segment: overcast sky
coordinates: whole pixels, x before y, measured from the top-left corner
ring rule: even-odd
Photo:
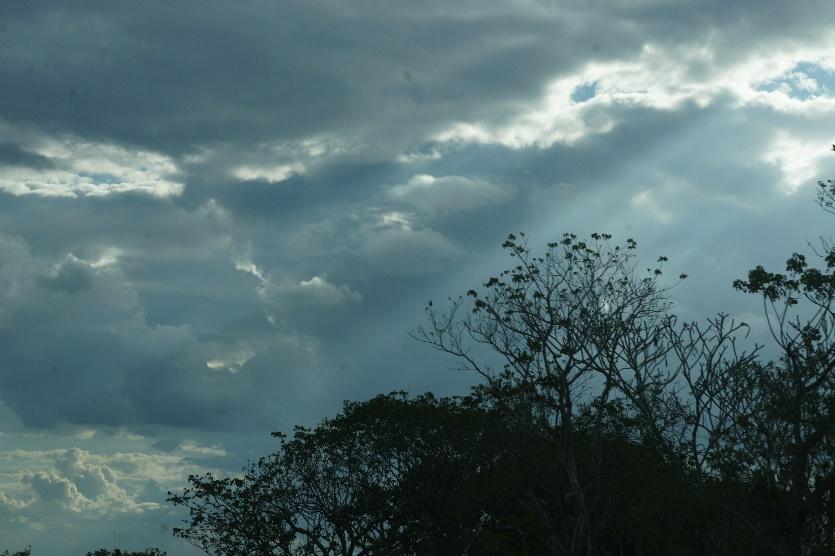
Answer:
[[[398,389],[460,394],[474,378],[447,370],[454,363],[409,338],[408,331],[422,323],[424,303],[465,292],[508,264],[499,245],[508,232],[525,231],[534,250],[564,233],[609,232],[621,241],[633,236],[647,261],[667,254],[671,271],[691,275],[674,293],[678,312],[696,319],[724,310],[762,330],[757,301],[733,292],[730,282],[758,263],[774,267],[820,235],[832,233],[834,221],[814,205],[816,180],[835,176],[835,41],[832,2],[611,0],[569,1],[206,1],[5,1],[0,2],[0,528],[1,550],[32,545],[36,555],[75,556],[114,541],[130,550],[159,545],[174,556],[193,552],[170,534],[179,517],[164,503],[165,491],[183,485],[187,474],[212,469],[229,474],[275,446],[268,433],[333,415],[343,401]]]

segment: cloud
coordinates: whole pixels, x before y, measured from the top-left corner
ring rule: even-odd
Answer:
[[[792,193],[797,191],[801,186],[814,182],[820,175],[820,164],[832,154],[819,147],[827,144],[828,135],[820,134],[816,137],[808,137],[808,132],[804,133],[807,137],[801,137],[793,136],[784,131],[776,133],[771,143],[761,157],[764,162],[776,166],[782,174],[781,185],[786,192]]]
[[[92,509],[94,502],[83,496],[73,482],[63,477],[53,474],[38,472],[27,477],[27,479],[37,497],[46,504],[58,504],[65,509],[75,512]]]
[[[33,195],[47,197],[103,196],[122,193],[141,193],[159,197],[179,196],[184,185],[171,178],[178,170],[172,159],[164,155],[144,150],[130,150],[114,144],[93,142],[70,135],[55,137],[18,128],[0,121],[0,133],[18,143],[7,143],[5,148],[0,150],[0,190],[12,195]]]
[[[0,316],[0,339],[4,348],[0,360],[0,393],[6,405],[15,411],[29,427],[52,427],[61,423],[85,425],[121,425],[162,424],[206,427],[231,426],[244,407],[231,409],[234,398],[253,387],[248,376],[233,377],[213,372],[206,364],[222,355],[229,340],[201,342],[189,325],[148,325],[140,297],[116,261],[106,264],[66,254],[56,262],[32,254],[24,240],[0,234],[0,285],[4,301]],[[282,343],[282,335],[275,332],[260,340],[262,350]],[[268,388],[281,382],[280,375],[257,387]],[[58,488],[58,483],[41,476],[43,487]]]
[[[70,253],[65,255],[64,260],[55,264],[51,273],[42,279],[43,285],[47,288],[72,294],[88,289],[92,287],[95,274],[94,268],[92,264],[77,257]]]
[[[545,94],[533,107],[527,106],[502,121],[465,121],[455,123],[433,137],[436,141],[452,143],[494,143],[517,149],[529,146],[546,148],[556,143],[571,145],[596,134],[608,133],[618,124],[617,107],[647,107],[659,110],[675,110],[687,103],[703,106],[729,95],[742,104],[765,105],[778,111],[832,112],[835,108],[835,97],[806,74],[792,69],[804,64],[822,71],[831,64],[827,48],[794,47],[781,53],[778,62],[770,58],[767,65],[755,50],[729,63],[719,63],[720,51],[724,46],[710,40],[674,45],[655,42],[645,42],[639,55],[609,62],[591,61],[576,73],[557,77],[547,85]],[[763,83],[783,82],[782,86],[764,90]],[[807,93],[799,97],[793,93],[796,89]]]
[[[315,275],[308,279],[297,281],[285,275],[267,275],[255,263],[244,259],[236,262],[236,269],[253,275],[259,282],[256,288],[258,297],[263,306],[268,322],[274,326],[280,323],[282,328],[291,330],[300,326],[303,320],[315,320],[343,305],[362,302],[362,294],[346,285],[340,285],[329,282],[324,275]],[[255,351],[243,348],[237,355],[226,359],[217,359],[206,363],[211,368],[224,368],[235,371],[255,355]]]
[[[191,455],[194,454],[200,456],[210,456],[219,457],[227,455],[226,450],[219,446],[205,446],[193,441],[186,441],[180,445],[180,449],[183,453]]]
[[[201,468],[188,460],[186,455],[211,456],[223,455],[222,449],[206,447],[187,442],[177,454],[114,453],[110,454],[95,453],[78,448],[49,450],[19,450],[0,452],[0,459],[14,474],[0,478],[0,505],[5,509],[6,519],[43,519],[62,514],[78,514],[87,519],[118,514],[138,514],[163,510],[162,495],[165,487],[172,488],[181,485],[188,473],[196,472]]]
[[[380,274],[392,276],[411,276],[438,273],[447,264],[463,259],[465,255],[464,249],[438,231],[428,228],[413,228],[408,220],[395,213],[382,213],[378,222],[362,225],[358,231],[360,242],[357,249],[357,255]]]
[[[533,250],[564,232],[604,231],[639,240],[642,253],[670,255],[670,268],[692,276],[673,294],[694,316],[716,309],[746,316],[759,310],[728,285],[756,263],[778,267],[788,254],[832,225],[813,206],[815,180],[835,175],[831,122],[835,109],[830,4],[817,0],[801,7],[784,2],[551,2],[431,1],[407,6],[320,1],[314,5],[257,1],[244,7],[226,2],[72,4],[48,0],[0,6],[0,354],[3,441],[23,449],[0,464],[0,536],[22,546],[34,539],[37,553],[82,554],[118,526],[163,545],[180,516],[150,507],[188,471],[238,463],[272,448],[266,433],[333,414],[343,401],[394,389],[461,393],[471,378],[445,371],[450,362],[409,339],[407,331],[420,323],[423,303],[465,291],[510,264],[498,246],[509,231],[526,231]],[[63,523],[78,534],[67,540]]]
[[[269,304],[332,307],[340,306],[346,303],[356,303],[362,301],[362,296],[359,292],[352,290],[348,285],[338,285],[328,282],[324,276],[314,276],[309,279],[296,282],[291,281],[275,283],[268,281],[259,289],[259,293],[264,301]]]
[[[264,180],[271,183],[275,183],[283,181],[294,175],[299,174],[304,172],[304,167],[299,164],[286,164],[282,165],[253,167],[251,166],[244,166],[238,167],[232,170],[232,175],[242,181],[260,180]]]
[[[504,188],[486,181],[459,176],[447,176],[435,177],[425,174],[418,174],[411,177],[406,183],[394,186],[388,189],[387,194],[389,198],[428,214],[436,214],[450,212],[474,210],[483,206],[493,204],[500,204],[510,199],[512,195]]]

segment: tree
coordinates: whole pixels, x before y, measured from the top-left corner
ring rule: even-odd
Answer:
[[[20,551],[11,552],[8,550],[4,550],[0,555],[1,556],[31,556],[31,547],[27,547]]]
[[[820,207],[826,211],[835,214],[835,180],[818,181],[819,187],[817,201]]]
[[[637,272],[634,239],[612,247],[609,234],[593,234],[588,242],[566,233],[560,242],[549,243],[544,256],[532,256],[523,235],[510,235],[503,245],[517,264],[483,283],[484,291],[469,290],[473,308],[464,316],[459,316],[463,298],[452,299],[449,311],[438,311],[432,303],[427,306],[428,326],[417,329],[414,337],[461,360],[460,369],[479,373],[491,395],[498,399],[519,395],[530,401],[530,407],[548,424],[545,441],[554,445],[555,465],[570,503],[565,520],[546,519],[554,525],[547,545],[550,554],[593,555],[612,515],[602,510],[599,484],[605,467],[603,436],[608,407],[623,407],[632,420],[637,439],[667,461],[686,456],[698,472],[713,471],[709,467],[723,448],[724,431],[732,426],[737,400],[728,398],[724,385],[754,361],[756,353],[736,350],[736,334],[745,327],[721,315],[704,325],[693,323],[678,324],[667,295],[671,288],[660,283],[662,256],[658,267]],[[591,414],[589,433],[591,444],[581,473],[577,423],[582,410]],[[494,364],[484,363],[478,356],[493,357]]]
[[[411,399],[400,393],[376,397],[364,403],[346,402],[342,413],[312,429],[297,428],[292,439],[276,434],[281,443],[278,451],[251,464],[242,476],[218,479],[210,474],[189,477],[191,487],[169,497],[170,502],[190,509],[190,519],[174,533],[210,554],[366,554],[459,553],[478,524],[478,509],[454,503],[467,497],[450,496],[469,482],[463,479],[475,469],[482,456],[486,414],[468,401],[442,398],[426,395]],[[435,519],[427,518],[426,507],[436,507]]]
[[[786,273],[772,273],[759,266],[749,272],[747,280],[736,280],[734,288],[761,296],[771,335],[780,353],[779,360],[760,367],[758,373],[751,377],[746,389],[750,393],[748,426],[743,428],[745,449],[754,457],[753,465],[764,478],[784,488],[789,493],[786,511],[788,528],[786,551],[798,554],[831,554],[835,549],[835,397],[835,247],[823,240],[823,251],[819,255],[825,265],[822,269],[810,267],[805,255],[795,253],[786,261]],[[829,201],[819,198],[822,208],[830,210],[833,190],[828,190]]]

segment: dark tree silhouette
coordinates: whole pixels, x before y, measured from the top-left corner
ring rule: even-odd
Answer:
[[[827,180],[825,181],[819,181],[818,184],[819,188],[817,202],[825,211],[835,214],[835,180]]]
[[[31,547],[27,547],[21,551],[10,552],[9,550],[4,550],[0,555],[1,556],[31,556]]]
[[[734,287],[745,292],[760,295],[772,338],[780,353],[779,360],[759,367],[747,384],[749,416],[741,441],[753,465],[762,478],[778,486],[787,493],[785,552],[799,554],[831,554],[835,549],[835,407],[835,247],[826,240],[821,240],[822,248],[817,254],[823,268],[812,267],[804,255],[795,253],[787,260],[784,273],[772,273],[759,266],[749,272],[747,280],[736,280]],[[822,208],[831,212],[834,188],[818,199]]]
[[[658,259],[658,267],[639,272],[635,255],[636,243],[631,238],[623,245],[611,245],[609,234],[593,234],[588,242],[566,233],[560,242],[551,243],[543,256],[532,256],[522,236],[509,236],[504,245],[517,265],[484,282],[484,292],[468,291],[474,306],[460,317],[462,298],[452,300],[450,310],[441,313],[432,303],[427,308],[429,325],[418,329],[414,336],[462,361],[461,369],[479,373],[495,397],[502,398],[509,392],[522,392],[549,426],[546,441],[555,444],[554,470],[562,477],[572,506],[565,519],[555,521],[549,544],[550,554],[597,554],[597,540],[614,516],[597,510],[604,501],[589,493],[600,492],[596,484],[608,463],[601,445],[606,412],[613,403],[626,409],[638,438],[665,459],[684,458],[698,476],[718,473],[722,450],[727,449],[725,430],[733,426],[738,401],[728,385],[755,360],[755,352],[737,351],[735,335],[746,327],[720,315],[704,324],[677,322],[668,299],[669,287],[661,284],[663,256]],[[580,406],[591,415],[591,457],[584,460],[585,477],[581,477],[576,434]],[[486,363],[478,359],[479,352],[488,356]]]
[[[363,403],[346,402],[343,413],[311,430],[298,427],[290,440],[276,433],[281,443],[279,451],[254,463],[239,477],[218,479],[209,474],[189,477],[191,488],[170,496],[170,502],[190,508],[190,517],[186,527],[177,529],[174,533],[210,554],[410,554],[419,549],[425,553],[456,553],[478,525],[478,506],[457,504],[454,492],[471,484],[463,479],[476,471],[485,452],[488,414],[471,400],[437,399],[428,394],[411,400],[401,393],[377,397]],[[426,507],[433,507],[433,519],[427,519]]]

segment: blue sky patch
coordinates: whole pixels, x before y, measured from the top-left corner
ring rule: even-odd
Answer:
[[[757,89],[764,91],[774,91],[781,90],[791,97],[802,100],[806,100],[814,96],[826,96],[835,90],[835,73],[816,64],[804,62],[798,64],[781,76],[763,84]]]
[[[572,92],[570,97],[573,102],[580,103],[588,101],[596,95],[597,86],[597,82],[592,82],[590,83],[584,83],[576,87]]]

